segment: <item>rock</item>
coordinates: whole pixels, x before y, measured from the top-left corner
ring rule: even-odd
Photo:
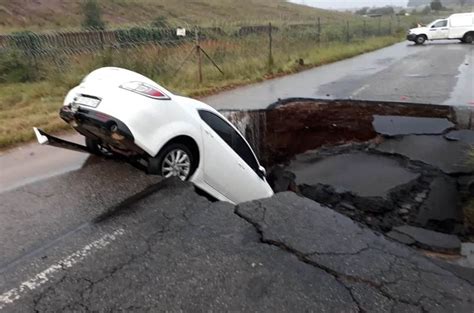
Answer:
[[[409,214],[409,210],[404,208],[401,209],[397,212],[401,215],[405,215]]]
[[[299,186],[299,189],[304,196],[308,198],[323,204],[331,206],[338,204],[342,200],[342,196],[334,190],[334,188],[320,184],[312,186],[304,185]]]
[[[417,227],[405,225],[404,226],[396,227],[391,230],[405,235],[410,237],[416,242],[415,244],[421,248],[429,250],[438,252],[455,253],[459,253],[461,246],[461,242],[457,236],[437,232]]]
[[[412,209],[412,205],[408,203],[406,203],[402,205],[402,208],[407,210],[411,210]]]
[[[391,136],[408,135],[437,134],[441,134],[450,128],[454,127],[454,124],[445,118],[430,118],[420,117],[398,116],[386,116],[374,115],[374,120],[372,124],[376,132],[383,135]]]
[[[296,178],[295,174],[291,172],[286,170],[280,166],[276,166],[269,174],[267,178],[270,185],[276,194],[277,192],[292,191],[296,191],[297,187],[296,188],[295,178]]]
[[[412,238],[407,235],[400,233],[396,231],[391,231],[387,233],[386,236],[394,240],[407,245],[411,245],[415,243],[416,241]]]

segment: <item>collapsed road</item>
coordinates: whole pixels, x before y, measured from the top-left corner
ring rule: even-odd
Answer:
[[[236,311],[293,311],[300,308],[315,311],[418,312],[472,312],[473,272],[456,264],[471,266],[472,262],[457,257],[470,249],[441,249],[442,253],[429,251],[423,237],[413,240],[413,227],[429,231],[453,235],[465,245],[470,236],[460,227],[458,211],[471,193],[470,173],[443,171],[444,162],[428,165],[424,155],[411,154],[403,147],[417,145],[417,136],[428,136],[435,143],[462,138],[460,145],[473,139],[468,130],[454,131],[442,127],[428,134],[404,127],[403,135],[374,131],[374,116],[405,116],[443,119],[455,124],[455,128],[473,128],[470,108],[419,105],[413,110],[407,108],[414,102],[466,105],[474,99],[472,85],[472,46],[440,43],[423,47],[413,47],[404,43],[348,60],[208,98],[207,102],[221,109],[263,109],[271,102],[293,96],[382,99],[411,102],[406,106],[392,105],[385,112],[373,109],[353,110],[344,102],[325,102],[334,106],[295,124],[296,128],[281,129],[276,133],[285,140],[265,148],[257,143],[267,119],[254,118],[263,112],[228,112],[262,157],[269,154],[266,163],[284,165],[277,177],[285,188],[311,196],[306,190],[321,189],[329,194],[317,193],[313,201],[285,192],[271,199],[237,206],[211,202],[195,193],[191,186],[175,182],[160,182],[159,178],[146,176],[127,165],[113,160],[103,160],[83,154],[29,145],[0,156],[0,236],[2,243],[0,266],[0,308],[5,311],[98,311],[123,309],[129,311]],[[403,181],[402,187],[414,186],[404,199],[411,203],[399,203],[382,212],[360,211],[360,200],[350,188],[344,190],[333,181],[302,183],[288,163],[296,156],[294,167],[309,149],[318,149],[306,156],[337,164],[339,153],[352,160],[364,152],[392,170]],[[440,223],[425,219],[424,225],[417,221],[424,205],[441,200],[427,190],[440,190],[444,204],[455,198],[454,224],[442,215]],[[310,133],[304,125],[316,121],[321,124],[312,131],[321,135],[307,140],[308,146],[292,139]],[[274,124],[291,116],[286,105],[273,115]],[[388,185],[378,186],[388,199],[400,195]],[[439,62],[440,55],[455,51],[449,62]],[[369,204],[381,204],[372,198],[369,192]],[[357,106],[380,107],[357,102]]]
[[[211,201],[195,192],[191,185],[177,181],[148,177],[117,161],[90,160],[83,170],[26,185],[0,194],[2,213],[17,217],[7,221],[2,229],[5,249],[0,270],[0,308],[7,312],[30,311],[295,311],[375,312],[471,312],[474,305],[474,271],[445,260],[445,256],[459,257],[461,241],[469,241],[470,229],[460,220],[464,217],[456,200],[453,212],[434,206],[441,189],[461,196],[458,180],[469,180],[472,172],[460,158],[467,157],[465,153],[435,154],[428,151],[452,151],[445,145],[462,145],[453,151],[464,151],[472,138],[470,127],[471,112],[451,107],[360,101],[333,101],[289,98],[266,111],[226,112],[227,116],[242,130],[267,165],[287,164],[282,174],[272,178],[273,188],[282,190],[293,189],[298,193],[282,192],[269,199],[234,205]],[[9,236],[10,229],[19,226],[24,230],[18,237]],[[114,177],[104,177],[99,173],[113,166]],[[75,210],[81,210],[85,218],[75,221]],[[44,215],[50,207],[56,208],[57,215]],[[420,247],[438,255],[419,252]],[[440,223],[433,223],[433,216],[441,218]],[[408,210],[408,214],[399,214],[401,209]],[[280,123],[283,117],[292,123]],[[64,205],[71,214],[64,214]],[[418,149],[406,149],[414,144]],[[424,212],[424,206],[434,212]],[[281,181],[288,178],[286,187]]]

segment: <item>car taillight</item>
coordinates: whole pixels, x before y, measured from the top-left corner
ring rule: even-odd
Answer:
[[[156,87],[142,82],[127,82],[129,83],[121,84],[120,88],[134,92],[154,99],[164,100],[168,100],[171,98],[170,97]]]

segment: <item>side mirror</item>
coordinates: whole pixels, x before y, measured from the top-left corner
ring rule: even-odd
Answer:
[[[258,169],[259,174],[261,175],[258,175],[262,178],[266,177],[266,169],[262,166],[260,165]]]

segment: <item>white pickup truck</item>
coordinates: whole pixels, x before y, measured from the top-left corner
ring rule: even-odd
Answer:
[[[407,40],[415,42],[417,44],[422,45],[427,40],[447,40],[451,39],[456,40],[460,40],[465,43],[473,43],[474,39],[474,12],[469,13],[462,13],[454,14],[445,19],[439,19],[424,27],[413,28],[408,31]]]

